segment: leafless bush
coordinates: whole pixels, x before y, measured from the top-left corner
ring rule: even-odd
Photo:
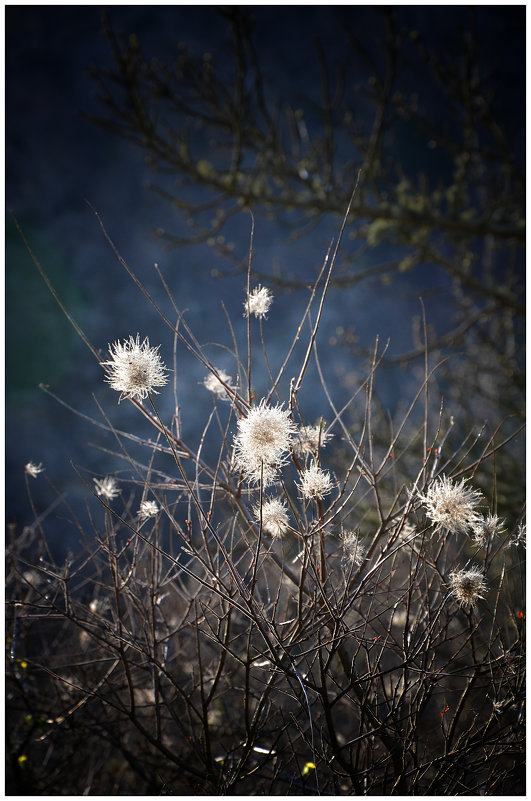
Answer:
[[[249,283],[241,305],[247,316],[247,343],[234,342],[232,374],[216,369],[172,301],[176,322],[160,311],[176,340],[205,366],[205,385],[198,390],[212,393],[213,406],[200,446],[192,447],[181,436],[178,416],[165,421],[157,394],[168,392],[163,354],[138,337],[113,345],[105,358],[85,338],[112,388],[154,427],[151,442],[116,428],[102,409],[102,417],[126,470],[113,476],[78,474],[87,487],[87,523],[81,521],[59,496],[55,499],[85,542],[85,550],[57,563],[45,533],[47,510],[35,509],[35,524],[11,535],[8,552],[8,782],[12,792],[39,794],[488,794],[523,793],[523,526],[521,505],[498,517],[496,459],[515,432],[456,437],[453,418],[432,390],[436,365],[427,364],[423,382],[399,419],[382,424],[373,392],[382,353],[376,346],[365,376],[348,404],[338,409],[329,393],[317,346],[317,332],[341,237],[324,263],[282,364],[276,367],[267,356],[267,318],[272,298]],[[328,404],[320,421],[306,420],[302,390],[311,360],[316,364]],[[48,479],[41,465],[26,465],[26,486]],[[217,458],[204,458],[203,441],[217,442]],[[269,385],[262,399],[254,398],[254,385]]]
[[[509,96],[500,65],[518,61],[523,51],[518,8],[504,15],[495,55],[489,51],[483,32],[493,9],[455,9],[451,48],[413,27],[405,9],[379,6],[371,10],[369,23],[366,8],[332,8],[329,15],[336,23],[337,48],[316,39],[313,61],[321,72],[296,92],[287,81],[276,87],[257,39],[263,9],[236,7],[214,8],[218,26],[226,32],[226,44],[220,57],[180,42],[174,60],[148,56],[142,35],[116,33],[111,14],[103,14],[103,27],[112,57],[111,66],[91,68],[101,112],[87,116],[95,124],[138,147],[153,176],[150,188],[172,206],[171,231],[156,220],[155,232],[169,247],[205,243],[214,250],[218,275],[248,267],[235,245],[240,228],[233,223],[244,208],[277,222],[292,238],[309,236],[316,226],[335,225],[344,212],[356,175],[362,170],[347,244],[330,283],[344,292],[370,281],[399,289],[420,282],[427,296],[438,297],[446,312],[444,321],[431,320],[431,353],[460,354],[449,365],[442,361],[438,377],[445,382],[444,396],[461,407],[460,421],[470,428],[477,417],[496,419],[511,415],[524,420],[525,232],[523,152],[518,144],[524,122],[513,100],[510,115],[498,103]],[[305,287],[307,279],[288,263],[258,277],[283,290]],[[382,366],[421,364],[425,346],[420,317],[410,351],[386,356]],[[356,356],[368,349],[362,331],[349,323],[336,338]],[[433,7],[425,16],[426,28],[436,30],[447,10]],[[276,7],[279,26],[293,21]]]

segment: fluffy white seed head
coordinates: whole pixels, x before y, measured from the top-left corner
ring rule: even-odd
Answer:
[[[114,390],[121,392],[119,402],[125,397],[144,399],[151,393],[156,393],[155,387],[165,385],[168,380],[164,365],[158,353],[159,345],[155,348],[150,347],[147,336],[141,344],[137,333],[136,338],[131,337],[123,342],[116,342],[109,346],[111,359],[101,363],[106,373],[106,380]]]
[[[203,380],[203,386],[218,397],[225,400],[230,400],[231,396],[227,394],[224,384],[226,384],[233,389],[232,378],[223,369],[217,370],[218,376],[213,373],[209,373]]]
[[[519,523],[516,530],[514,534],[509,541],[508,545],[521,545],[526,549],[526,521],[522,521],[524,522]]]
[[[452,594],[463,609],[468,610],[474,608],[478,600],[484,597],[487,587],[486,581],[481,571],[477,568],[469,568],[471,569],[457,571],[450,574],[450,583]]]
[[[476,508],[481,501],[483,496],[480,491],[474,490],[465,485],[465,479],[458,483],[445,476],[443,476],[433,482],[425,494],[419,494],[419,498],[425,504],[427,515],[431,522],[452,532],[465,531],[472,529],[481,521],[481,517]]]
[[[141,502],[139,512],[139,517],[141,520],[145,520],[151,517],[154,517],[159,511],[159,507],[155,501],[146,500]]]
[[[360,541],[359,535],[353,531],[346,530],[342,532],[341,537],[343,544],[343,566],[348,568],[355,567],[360,567],[364,560],[367,550],[363,544]]]
[[[262,520],[262,528],[273,537],[277,537],[283,534],[288,529],[289,523],[288,512],[287,507],[284,502],[277,498],[272,498],[263,502],[262,507],[258,506],[253,509],[256,521]]]
[[[93,480],[96,486],[96,494],[110,501],[116,498],[121,493],[121,489],[119,487],[115,478],[110,476],[107,476],[100,480],[95,478]]]
[[[244,316],[249,316],[253,314],[258,318],[265,317],[271,307],[273,296],[269,289],[260,285],[251,291],[250,291],[244,304]]]
[[[234,442],[236,467],[244,472],[246,478],[249,482],[258,483],[262,479],[265,487],[274,480],[277,470],[287,461],[293,436],[296,429],[287,412],[278,405],[274,407],[267,406],[263,398],[259,405],[251,408],[247,416],[238,421],[238,429]]]
[[[304,456],[308,454],[316,456],[320,449],[324,448],[333,435],[325,433],[324,426],[306,426],[300,428],[294,440],[293,449],[297,456]]]
[[[34,478],[38,477],[38,474],[44,471],[44,466],[43,468],[42,463],[36,464],[30,461],[25,466],[25,470],[26,474]]]
[[[32,587],[36,588],[44,584],[44,579],[42,575],[38,571],[33,569],[30,569],[23,572],[22,575],[23,580]]]
[[[329,473],[321,469],[314,460],[307,469],[301,471],[300,477],[301,481],[299,486],[303,498],[319,500],[331,492],[332,488],[332,480]]]
[[[486,547],[491,539],[502,534],[504,531],[504,520],[500,519],[498,516],[489,514],[477,524],[474,526],[473,533],[473,538],[477,545],[481,547]]]

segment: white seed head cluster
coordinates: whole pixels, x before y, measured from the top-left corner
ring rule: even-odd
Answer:
[[[146,500],[141,502],[139,512],[139,519],[144,520],[156,516],[159,511],[159,507],[155,501]]]
[[[147,336],[141,344],[137,333],[136,338],[131,337],[123,342],[116,342],[109,346],[111,359],[101,363],[105,370],[107,381],[114,390],[121,392],[119,402],[125,397],[144,399],[151,393],[156,393],[155,387],[166,385],[168,379],[164,366],[158,353],[159,346],[151,348]]]
[[[39,587],[40,585],[44,584],[44,579],[42,575],[37,571],[33,569],[29,569],[22,573],[22,578],[26,583],[35,588]]]
[[[121,493],[121,489],[119,487],[115,478],[110,476],[107,476],[100,480],[93,478],[93,480],[96,486],[96,492],[98,496],[101,496],[108,500],[113,500]]]
[[[363,544],[360,541],[359,535],[353,531],[346,530],[342,532],[341,537],[343,544],[343,566],[349,568],[353,566],[360,567],[364,560],[367,550]]]
[[[236,466],[243,471],[247,480],[253,483],[259,483],[262,479],[264,487],[268,485],[274,480],[277,470],[287,461],[293,436],[297,429],[289,417],[289,412],[284,410],[278,404],[275,408],[267,406],[263,398],[259,405],[251,408],[247,416],[238,421],[238,430],[234,441]]]
[[[452,594],[463,609],[468,610],[474,608],[478,600],[484,597],[487,587],[486,581],[481,571],[477,568],[469,568],[471,569],[458,571],[450,574],[450,585],[452,589]]]
[[[297,456],[304,456],[308,454],[316,456],[320,449],[324,448],[333,435],[325,432],[324,427],[318,426],[306,426],[300,428],[294,440],[293,447],[294,451]]]
[[[428,518],[435,524],[446,529],[450,532],[464,532],[473,528],[480,523],[481,517],[476,508],[481,501],[483,496],[480,491],[471,489],[465,485],[465,479],[458,483],[445,476],[443,476],[433,482],[425,494],[420,494],[419,497],[425,505]]]
[[[25,466],[25,473],[32,477],[36,478],[39,473],[43,472],[44,468],[42,465],[42,463],[36,464],[30,461]]]
[[[265,317],[271,307],[273,296],[269,289],[260,285],[251,291],[250,291],[244,304],[245,311],[243,316],[249,316],[253,314],[258,318]]]
[[[273,537],[277,537],[283,534],[288,528],[289,524],[288,511],[285,503],[277,498],[273,498],[263,502],[262,507],[258,506],[253,509],[256,521],[262,520],[262,528]]]
[[[521,545],[526,549],[526,522],[524,521],[518,524],[516,531],[508,544],[517,546]]]
[[[230,400],[231,396],[227,394],[224,384],[228,385],[231,389],[235,389],[232,381],[232,377],[227,374],[224,370],[220,369],[217,376],[213,373],[209,373],[203,380],[203,386],[218,397],[225,400]]]
[[[332,480],[329,473],[321,469],[314,460],[307,469],[301,471],[300,476],[301,481],[299,485],[303,498],[320,500],[331,492],[332,488]]]
[[[504,531],[504,520],[500,519],[498,516],[490,514],[473,527],[473,538],[477,545],[481,547],[486,547],[491,539],[502,534]]]

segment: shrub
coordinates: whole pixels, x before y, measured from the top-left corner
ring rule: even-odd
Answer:
[[[176,325],[162,315],[177,341],[201,361],[207,375],[197,391],[211,392],[213,407],[203,436],[218,449],[213,459],[183,440],[179,426],[167,421],[154,396],[169,392],[163,353],[136,334],[109,347],[109,359],[100,359],[103,379],[154,428],[152,441],[115,428],[104,415],[126,469],[113,475],[81,476],[91,501],[87,525],[58,497],[86,543],[85,551],[58,563],[46,541],[45,510],[34,509],[35,523],[11,537],[8,553],[8,786],[14,794],[393,794],[442,795],[523,793],[523,527],[519,508],[497,516],[496,461],[515,434],[460,437],[435,392],[427,353],[425,379],[399,419],[382,419],[374,390],[381,353],[376,348],[365,377],[348,403],[339,408],[329,393],[319,359],[316,336],[341,237],[330,260],[326,259],[282,365],[276,369],[267,355],[267,312],[273,314],[274,298],[266,287],[252,288],[249,276],[245,301],[247,343],[235,343],[231,375],[215,366],[179,314]],[[328,403],[321,420],[306,420],[302,392],[311,359],[315,362]],[[25,478],[31,499],[31,482],[48,480],[44,467],[28,463]],[[256,348],[257,331],[268,371],[261,372]],[[253,380],[268,390],[255,399]]]

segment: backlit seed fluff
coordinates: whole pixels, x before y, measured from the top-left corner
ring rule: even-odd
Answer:
[[[289,521],[287,508],[284,502],[276,498],[272,498],[263,502],[261,510],[259,506],[255,507],[254,512],[255,518],[258,523],[262,519],[262,528],[273,537],[277,537],[281,535],[288,529]]]
[[[254,314],[257,318],[265,317],[271,307],[273,296],[269,289],[260,285],[251,291],[250,291],[244,304],[244,316],[250,316],[250,314]]]
[[[483,496],[480,491],[471,489],[465,485],[465,479],[458,483],[445,476],[443,476],[433,482],[425,494],[419,494],[419,498],[425,505],[428,518],[435,524],[446,529],[450,532],[463,532],[473,528],[480,523],[481,517],[476,508],[481,501]]]
[[[119,402],[125,397],[143,399],[147,398],[150,393],[156,393],[155,387],[162,386],[167,383],[167,374],[158,352],[160,346],[150,347],[147,336],[141,344],[137,333],[136,338],[131,337],[123,342],[116,342],[109,346],[111,359],[101,363],[106,373],[106,380],[114,390],[121,392]]]
[[[516,546],[521,545],[526,548],[526,521],[519,523],[517,527],[513,537],[509,541],[508,545],[514,545]]]
[[[96,486],[96,494],[103,497],[108,500],[113,500],[121,493],[121,489],[119,487],[115,478],[110,476],[107,476],[100,480],[95,478],[93,480]]]
[[[227,392],[225,384],[234,389],[232,382],[232,377],[228,375],[225,371],[221,369],[217,371],[218,375],[217,377],[213,372],[208,374],[203,381],[203,385],[211,392],[222,399],[230,400],[231,396]]]
[[[478,600],[484,597],[487,587],[486,581],[481,571],[477,568],[471,568],[467,570],[461,570],[450,574],[450,584],[452,594],[463,609],[468,610],[474,608]]]
[[[490,514],[473,527],[473,539],[480,547],[486,547],[491,538],[501,535],[504,531],[504,520],[500,519],[498,516]]]
[[[144,520],[154,516],[159,512],[159,507],[155,501],[146,500],[141,502],[139,512],[139,516],[141,520]]]
[[[367,549],[361,544],[358,533],[351,531],[344,531],[341,536],[343,543],[343,565],[347,567],[355,566],[359,568],[364,561]]]
[[[44,471],[44,466],[43,468],[42,463],[36,464],[30,461],[25,466],[25,472],[32,477],[35,478],[39,475],[38,474]]]
[[[295,453],[299,456],[303,456],[309,454],[316,456],[320,449],[324,448],[333,435],[326,433],[324,427],[318,426],[308,426],[300,428],[294,440],[293,447]]]
[[[277,470],[287,461],[293,436],[296,428],[289,416],[289,412],[284,410],[280,406],[268,407],[263,398],[259,405],[251,408],[246,416],[238,421],[238,429],[234,442],[236,467],[242,470],[247,481],[257,484],[262,479],[264,487],[268,485],[275,479]]]
[[[310,466],[305,470],[301,471],[300,476],[301,481],[299,485],[303,498],[319,500],[331,492],[332,488],[332,480],[329,473],[323,470],[313,461]]]

